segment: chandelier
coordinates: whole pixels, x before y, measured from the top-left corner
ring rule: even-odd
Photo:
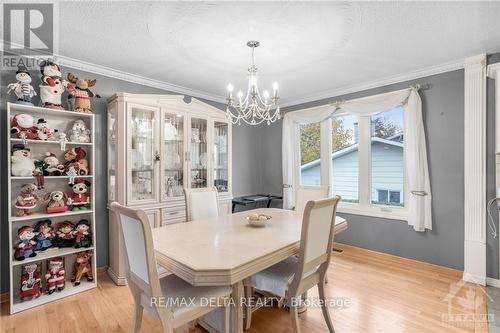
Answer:
[[[228,93],[227,101],[228,101],[226,112],[228,118],[234,124],[240,125],[242,120],[246,123],[252,125],[258,125],[265,121],[268,125],[281,118],[278,102],[279,98],[278,93],[278,82],[273,83],[273,93],[272,97],[266,89],[261,96],[257,83],[257,68],[254,62],[254,54],[255,48],[261,44],[257,41],[250,41],[246,43],[248,47],[252,48],[252,63],[248,70],[248,89],[245,97],[240,89],[237,94],[237,102],[233,97],[233,86],[229,83],[227,87]]]

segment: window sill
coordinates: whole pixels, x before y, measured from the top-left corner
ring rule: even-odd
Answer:
[[[358,205],[354,204],[340,203],[337,209],[337,213],[344,213],[349,214],[366,216],[382,218],[407,221],[407,217],[408,218],[406,209],[401,208],[389,207],[384,207],[372,206],[367,208],[363,208]]]

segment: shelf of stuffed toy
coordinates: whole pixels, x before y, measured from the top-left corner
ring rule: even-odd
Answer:
[[[21,144],[26,141],[26,145],[29,147],[34,144],[37,145],[56,145],[60,146],[60,141],[56,140],[47,141],[41,140],[25,140],[17,138],[11,138],[11,142],[17,144]],[[88,142],[76,142],[66,141],[65,145],[70,146],[92,146],[92,143]]]
[[[27,258],[21,261],[14,260],[13,263],[14,266],[23,265],[34,262],[38,261],[47,260],[51,258],[60,257],[88,250],[94,250],[93,246],[86,248],[50,248],[43,252],[37,252],[37,256],[33,257]]]
[[[13,301],[12,312],[15,313],[29,309],[36,306],[50,302],[94,288],[96,285],[96,281],[94,277],[95,270],[94,255],[94,250],[81,251],[77,253],[69,254],[62,257],[44,258],[42,260],[34,261],[24,264],[13,266]]]
[[[8,103],[10,107],[11,112],[20,113],[29,113],[41,115],[54,115],[58,117],[58,118],[63,117],[77,118],[79,117],[86,118],[90,118],[94,115],[90,113],[85,113],[66,110],[62,110],[52,109],[42,107],[26,105],[13,103]]]
[[[94,208],[94,199],[92,195],[92,188],[94,184],[94,180],[92,176],[80,177],[75,177],[73,181],[70,176],[54,176],[41,181],[35,177],[21,177],[18,179],[12,178],[11,185],[11,221],[18,221],[48,218],[55,216],[66,216],[92,213]],[[42,186],[36,186],[42,182]]]

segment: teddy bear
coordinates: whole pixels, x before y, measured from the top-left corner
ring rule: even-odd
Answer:
[[[65,202],[66,199],[67,201],[67,196],[64,192],[60,191],[51,191],[53,192],[46,193],[44,197],[44,200],[48,202],[47,211],[47,213],[59,213],[64,212],[68,210],[68,208]]]
[[[90,174],[89,173],[89,164],[87,160],[86,158],[85,160],[86,154],[86,153],[84,149],[80,147],[76,147],[67,151],[64,155],[65,162],[64,166],[67,173],[71,164],[76,162],[79,164],[78,173],[81,176]]]
[[[81,179],[77,179],[73,185],[69,185],[72,187],[73,193],[68,197],[67,202],[68,205],[72,206],[72,211],[86,210],[87,206],[90,202],[90,195],[86,192],[88,192],[88,188],[91,185],[89,181]]]
[[[15,208],[17,208],[16,216],[20,217],[30,215],[33,213],[30,211],[36,208],[39,199],[36,193],[37,187],[35,184],[26,184],[21,187],[21,193],[17,196],[15,204]]]
[[[91,104],[91,98],[100,98],[100,95],[93,93],[89,88],[95,85],[97,79],[88,80],[80,79],[75,75],[69,72],[67,76],[68,81],[76,85],[75,86],[74,89],[68,89],[69,94],[68,99],[75,98],[74,109],[75,112],[92,113]]]
[[[30,226],[25,226],[18,228],[18,236],[20,241],[15,245],[15,249],[14,256],[16,260],[21,261],[29,257],[34,257],[37,255],[34,251],[34,246],[36,245],[36,241],[34,241],[35,235],[34,229]]]
[[[34,119],[31,115],[27,114],[16,114],[11,121],[11,128],[10,132],[15,135],[19,138],[26,140],[38,139],[38,133],[37,129],[35,125]]]
[[[79,119],[74,122],[70,131],[69,132],[70,137],[70,141],[74,142],[83,143],[90,143],[90,133],[91,133],[89,129],[88,130],[85,123],[83,120]]]
[[[64,165],[60,163],[60,162],[54,153],[48,152],[44,155],[46,156],[43,160],[47,165],[45,169],[44,170],[44,174],[48,176],[59,176],[64,174],[65,170]]]
[[[41,82],[39,86],[40,90],[40,98],[43,106],[47,108],[62,110],[64,109],[61,102],[61,97],[66,88],[69,90],[74,88],[66,81],[62,79],[61,69],[57,64],[50,60],[45,60],[40,63],[40,70],[42,75]]]
[[[37,125],[36,123],[35,127],[37,131],[38,138],[36,139],[48,141],[46,140],[52,140],[54,137],[54,133],[58,132],[58,130],[49,128],[49,127],[46,120],[42,118],[41,118],[37,120]]]
[[[11,167],[11,172],[12,176],[24,177],[28,177],[33,176],[33,172],[35,169],[35,165],[34,161],[31,157],[31,153],[29,148],[22,144],[16,144],[12,146]]]

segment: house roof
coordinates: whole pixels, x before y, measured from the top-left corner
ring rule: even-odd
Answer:
[[[332,160],[333,160],[357,150],[358,150],[360,144],[356,143],[351,145],[336,152],[332,153]],[[394,141],[389,139],[385,139],[376,137],[371,138],[372,143],[379,143],[386,144],[397,147],[403,148],[404,146],[402,142]],[[316,159],[301,166],[301,170],[303,171],[319,165],[320,163],[320,159]],[[395,137],[399,135],[393,136]]]

